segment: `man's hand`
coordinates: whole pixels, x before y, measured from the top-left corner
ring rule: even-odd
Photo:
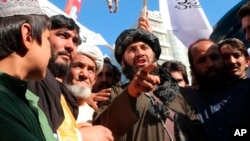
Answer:
[[[81,127],[81,126],[78,128],[82,136],[82,140],[85,141],[113,141],[114,139],[112,135],[112,133],[109,129],[105,127],[100,125],[95,125],[97,126]]]
[[[152,90],[153,90],[154,86],[160,84],[160,80],[159,76],[153,75],[149,73],[155,69],[156,69],[157,65],[157,63],[153,63],[143,68],[139,69],[137,73],[135,75],[133,79],[128,86],[128,93],[133,97],[137,97],[143,92],[148,92]]]
[[[109,96],[110,96],[111,88],[107,88],[109,89],[104,89],[96,93],[91,93],[91,95],[86,99],[85,100],[86,102],[96,110],[98,109],[97,102],[105,101],[108,100]]]
[[[142,17],[141,16],[138,20],[138,25],[137,29],[142,29],[146,30],[150,32],[152,32],[152,28],[149,22],[148,17],[148,11],[147,13],[147,17],[146,18]]]

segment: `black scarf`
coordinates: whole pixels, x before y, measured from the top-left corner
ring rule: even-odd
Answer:
[[[152,116],[162,120],[165,121],[168,116],[169,118],[169,112],[167,106],[168,108],[169,103],[171,103],[176,96],[179,91],[179,87],[177,82],[176,81],[166,69],[161,67],[162,66],[158,66],[158,68],[154,73],[159,75],[161,83],[153,92],[154,96],[156,96],[161,102],[161,103],[154,100],[152,96],[150,99],[151,99],[152,106],[148,111]]]
[[[64,95],[68,105],[72,112],[75,118],[77,118],[78,112],[78,107],[77,102],[75,98],[71,92],[61,83],[55,79],[51,72],[47,69],[46,76],[44,80],[38,81],[28,81],[28,89],[32,91],[35,94],[39,96],[39,100],[38,104],[45,114],[52,129],[55,134],[57,130],[63,121],[64,119],[64,115],[62,107],[60,102],[61,96],[62,93]]]

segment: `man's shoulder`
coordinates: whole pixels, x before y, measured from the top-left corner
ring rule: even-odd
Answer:
[[[28,89],[32,91],[34,93],[38,95],[43,95],[45,93],[49,93],[50,95],[52,91],[54,93],[58,93],[60,94],[61,92],[60,83],[58,82],[57,81],[50,71],[47,69],[45,78],[43,80],[37,81],[29,80],[27,81],[27,85]]]

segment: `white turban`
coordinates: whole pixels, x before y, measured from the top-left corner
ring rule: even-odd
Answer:
[[[96,72],[97,76],[102,70],[104,61],[103,59],[103,55],[101,51],[97,46],[85,43],[82,43],[77,49],[77,53],[79,53],[85,55],[89,57],[93,60],[95,61],[97,71]]]

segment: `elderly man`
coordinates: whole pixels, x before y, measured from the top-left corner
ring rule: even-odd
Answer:
[[[97,75],[99,74],[103,67],[103,56],[101,50],[97,47],[93,45],[84,43],[82,43],[77,49],[77,53],[74,57],[71,66],[70,71],[67,76],[65,81],[64,82],[68,88],[72,91],[72,93],[76,98],[78,102],[79,108],[79,113],[77,119],[78,126],[84,127],[85,135],[84,133],[85,139],[87,141],[107,141],[105,140],[112,141],[113,139],[112,134],[110,130],[102,126],[92,126],[92,118],[94,110],[86,101],[87,98],[94,98],[90,95],[95,95],[95,97],[99,96],[103,96],[100,94],[91,94],[91,90],[96,80]],[[99,131],[97,137],[95,134]],[[107,95],[109,96],[109,92]]]
[[[95,117],[94,124],[101,124],[109,128],[112,132],[116,140],[127,141],[149,141],[158,140],[156,141],[174,140],[177,133],[174,134],[174,130],[178,132],[178,129],[174,129],[173,117],[175,113],[169,108],[169,104],[175,99],[179,89],[178,84],[174,81],[170,74],[160,67],[156,62],[159,58],[161,51],[160,45],[157,37],[153,34],[145,30],[133,29],[129,29],[123,31],[116,40],[115,45],[115,57],[122,67],[123,72],[130,82],[120,87],[114,87],[111,92],[111,98],[109,102],[103,103],[101,108],[96,112]],[[177,104],[175,110],[182,109]]]
[[[66,83],[68,88],[72,91],[75,97],[77,98],[80,110],[79,112],[78,119],[77,117],[78,122],[92,122],[92,115],[94,111],[94,109],[88,105],[85,101],[91,94],[92,88],[95,83],[97,75],[99,74],[103,67],[103,56],[101,50],[97,47],[93,45],[83,43],[79,46],[77,50],[77,54],[75,55],[68,75],[65,82]]]

